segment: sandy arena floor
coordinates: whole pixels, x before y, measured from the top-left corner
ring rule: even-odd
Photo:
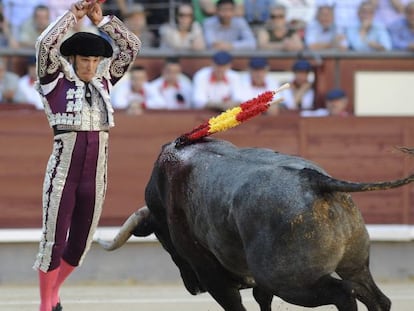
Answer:
[[[67,285],[62,292],[62,303],[65,311],[144,311],[223,311],[220,307],[216,304],[208,294],[193,296],[186,292],[180,284],[163,286],[158,285],[150,286],[119,284],[89,284],[87,285]],[[38,311],[38,290],[36,286],[1,286],[0,287],[0,311]],[[393,311],[412,311],[414,307],[414,282],[402,283],[379,283],[380,287],[393,302]],[[336,310],[333,306],[329,306],[310,309],[293,306],[275,298],[273,304],[273,311],[321,310]],[[252,298],[250,290],[244,290],[242,294],[244,303],[248,311],[259,311],[258,307]],[[359,310],[367,310],[362,305]]]

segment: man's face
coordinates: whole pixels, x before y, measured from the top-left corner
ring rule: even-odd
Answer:
[[[281,27],[286,24],[286,11],[280,8],[275,8],[271,11],[270,18],[272,25],[276,28],[277,28]]]
[[[173,83],[178,82],[179,75],[181,74],[181,68],[180,64],[171,63],[167,65],[166,66],[163,71],[163,75],[166,80],[167,81]]]
[[[361,5],[358,11],[358,13],[361,23],[370,23],[372,22],[374,17],[375,9],[373,5],[369,3],[365,3]]]
[[[144,83],[148,81],[148,79],[147,74],[145,70],[132,70],[130,74],[131,88],[133,91],[137,92],[141,90],[142,90]]]
[[[75,71],[77,75],[82,81],[86,82],[90,82],[95,75],[97,70],[97,68],[101,59],[101,57],[93,56],[86,56],[76,55],[74,58],[74,65]]]
[[[126,18],[125,23],[128,27],[130,29],[134,32],[136,32],[140,31],[145,28],[147,23],[146,20],[146,15],[143,13],[136,13]]]
[[[297,84],[301,85],[307,82],[308,82],[308,71],[295,71],[294,74],[294,79]]]
[[[327,28],[331,26],[332,25],[334,20],[333,15],[333,10],[327,7],[323,7],[322,9],[321,7],[318,13],[318,19],[320,23],[322,26]]]
[[[251,78],[253,83],[260,85],[260,84],[264,84],[266,79],[267,69],[265,68],[261,69],[253,69],[249,72],[251,72]]]
[[[34,17],[36,25],[36,26],[38,29],[38,31],[42,31],[46,29],[50,23],[50,17],[49,10],[47,9],[40,9],[36,11]]]
[[[222,23],[226,25],[230,23],[235,14],[235,8],[233,4],[229,3],[224,3],[226,4],[221,4],[217,9],[217,15]]]
[[[226,74],[227,70],[229,70],[231,66],[229,64],[223,65],[214,64],[213,67],[213,71],[216,78],[221,79],[225,76],[225,72]]]
[[[347,99],[345,98],[339,98],[341,99],[330,100],[326,101],[326,106],[329,111],[330,115],[339,115],[343,114],[346,110],[347,106]]]

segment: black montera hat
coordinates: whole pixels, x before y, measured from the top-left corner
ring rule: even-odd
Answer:
[[[63,56],[71,56],[75,55],[90,56],[96,56],[111,57],[113,53],[112,47],[108,41],[100,36],[92,33],[86,32],[77,32],[62,43],[60,47],[60,51]]]

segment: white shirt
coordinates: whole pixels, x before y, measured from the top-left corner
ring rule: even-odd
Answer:
[[[268,74],[265,78],[265,86],[254,86],[251,79],[250,74],[247,72],[242,74],[240,80],[241,86],[237,94],[238,98],[240,102],[244,102],[254,98],[263,93],[267,91],[275,91],[279,86],[278,81],[274,78],[273,78]]]
[[[131,85],[129,80],[123,80],[118,83],[112,90],[111,95],[111,102],[114,109],[124,109],[128,108],[131,103],[138,103],[145,109],[163,109],[165,106],[164,100],[153,86],[149,83],[144,83],[143,88],[143,93],[139,93],[131,91]]]
[[[163,109],[170,109],[175,110],[184,109],[188,109],[192,108],[192,83],[190,79],[183,74],[178,77],[178,84],[175,86],[170,85],[166,85],[165,79],[162,76],[156,79],[151,82],[152,87],[163,97],[165,106]],[[179,93],[184,100],[181,101],[176,98]]]
[[[302,20],[307,24],[315,18],[316,12],[316,5],[315,0],[278,0],[276,4],[282,5],[286,7],[286,21],[298,20]]]
[[[26,103],[34,105],[38,110],[44,109],[44,106],[40,95],[36,89],[35,88],[29,76],[30,75],[25,75],[18,79],[19,80],[16,92],[13,100],[19,103]]]
[[[284,99],[283,104],[287,109],[292,110],[297,110],[295,109],[304,110],[309,110],[313,109],[314,97],[315,96],[313,87],[312,89],[311,87],[310,89],[306,91],[302,98],[301,105],[299,108],[295,106],[294,94],[291,88],[283,91],[281,95]]]
[[[213,67],[205,67],[198,70],[193,77],[193,103],[195,108],[201,109],[206,108],[207,103],[212,102],[221,102],[230,100],[237,101],[237,91],[240,90],[240,82],[238,73],[230,69],[225,73],[226,81],[213,81],[212,77]]]

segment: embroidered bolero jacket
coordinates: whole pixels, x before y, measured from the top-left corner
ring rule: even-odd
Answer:
[[[39,37],[36,43],[37,71],[38,77],[37,88],[42,97],[45,110],[50,126],[60,130],[87,131],[107,130],[114,125],[113,112],[109,94],[111,88],[125,73],[133,62],[141,47],[141,42],[137,36],[130,32],[120,19],[114,16],[105,16],[97,28],[112,39],[114,47],[114,55],[110,58],[104,58],[98,66],[97,74],[89,83],[94,93],[94,104],[89,106],[85,98],[87,84],[78,78],[72,66],[67,59],[60,54],[59,47],[64,37],[77,21],[75,15],[69,11],[48,27]]]

